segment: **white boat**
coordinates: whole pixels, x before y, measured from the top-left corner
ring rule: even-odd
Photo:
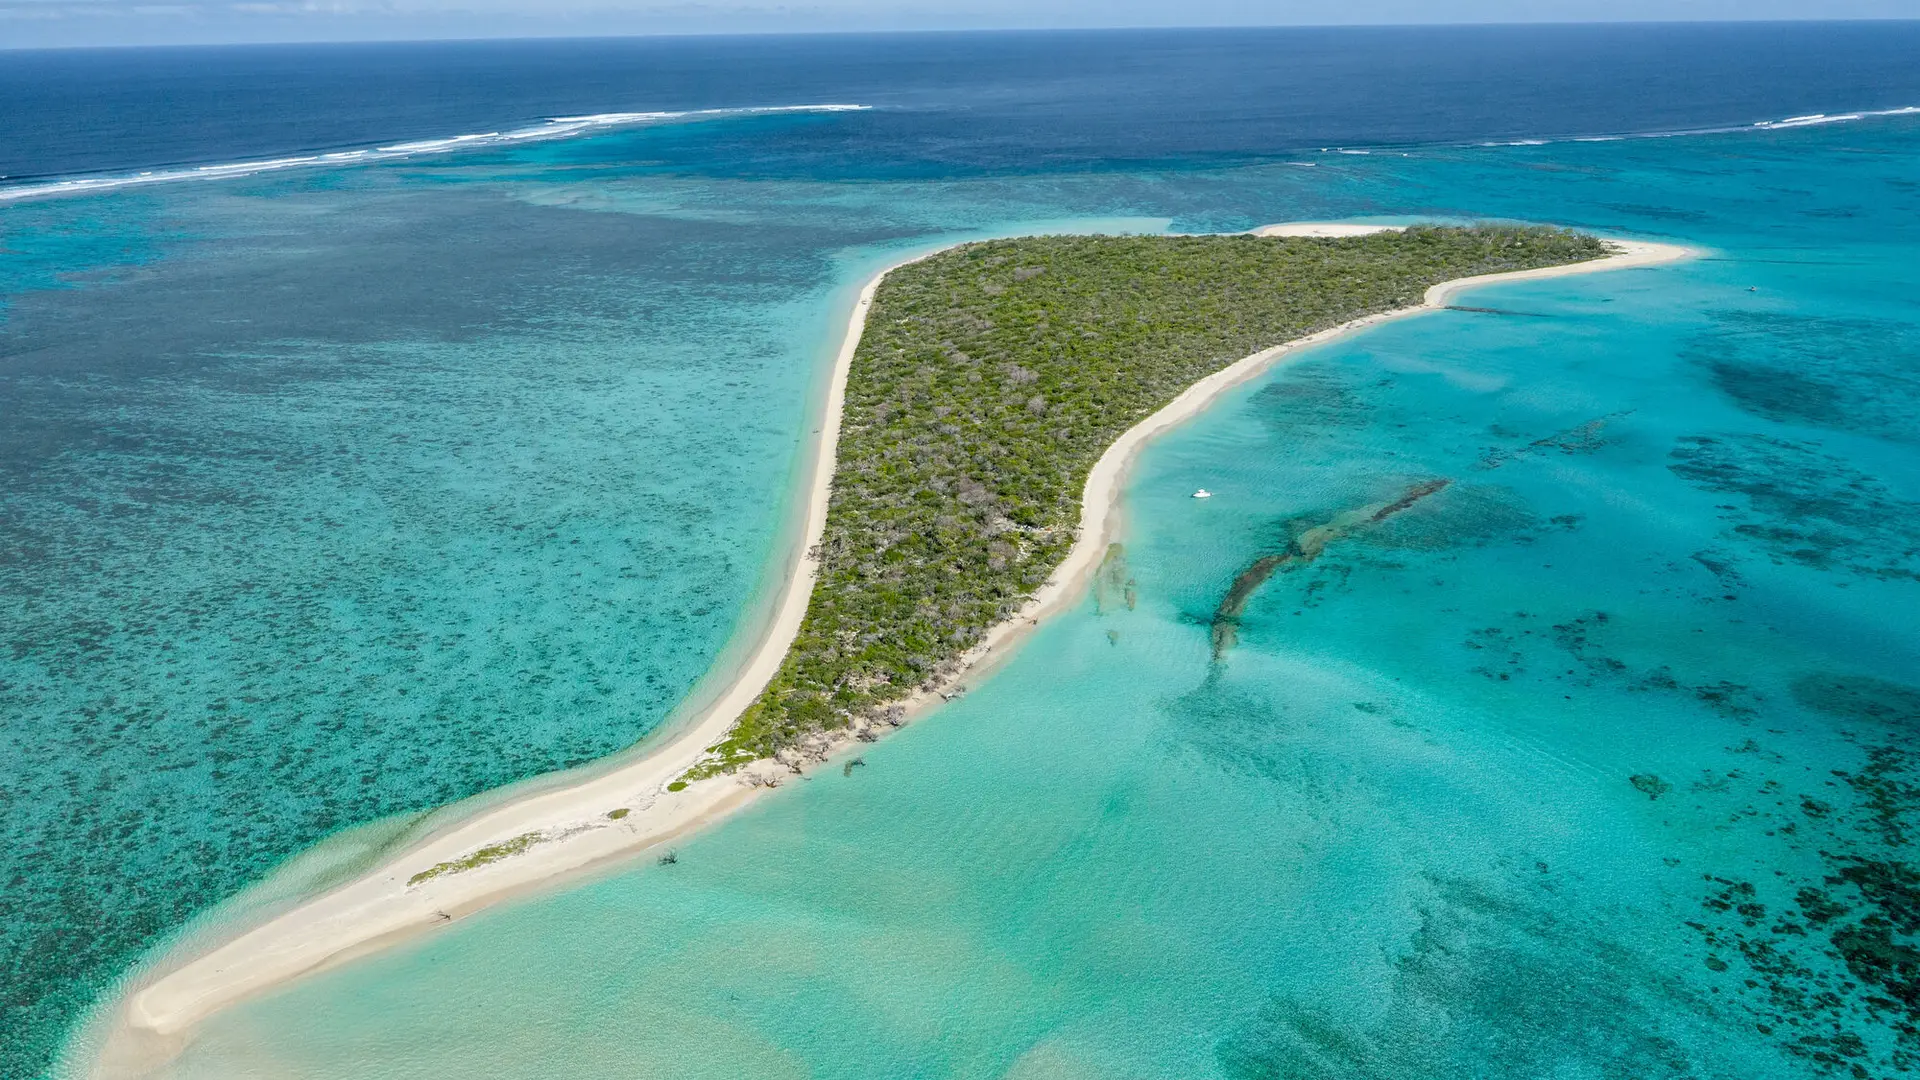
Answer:
[[[1196,499],[1204,499],[1212,497],[1210,492],[1203,488],[1194,492],[1192,497]]]

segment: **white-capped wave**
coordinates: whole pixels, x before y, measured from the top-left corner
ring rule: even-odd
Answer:
[[[670,112],[615,112],[580,116],[548,118],[547,123],[553,125],[611,125],[632,123],[663,119],[678,115]]]
[[[869,110],[871,106],[856,104],[813,104],[807,105],[709,109],[678,112],[622,112],[548,118],[549,124],[611,125],[626,124],[671,118],[710,117],[750,114],[774,114],[796,112],[844,112]]]
[[[1882,110],[1864,110],[1834,114],[1821,113],[1801,115],[1775,120],[1763,120],[1750,125],[1586,135],[1569,137],[1570,142],[1593,143],[1643,139],[1663,139],[1726,134],[1757,130],[1781,130],[1866,120],[1878,118],[1920,114],[1920,105]],[[1481,142],[1480,147],[1544,145],[1553,140],[1524,139],[1505,142]]]
[[[244,163],[205,165],[194,167],[194,172],[203,175],[211,175],[239,171],[268,171],[313,163],[322,159],[318,156],[304,156]]]
[[[1771,129],[1778,129],[1813,126],[1847,122],[1863,119],[1864,114],[1854,113],[1839,115],[1815,114],[1793,117],[1775,121],[1762,121],[1755,124],[1756,128]]]
[[[401,155],[427,153],[457,148],[474,142],[500,139],[500,132],[460,135],[439,139],[425,140],[377,148],[379,153],[386,155]]]
[[[1920,107],[1909,107],[1880,110],[1867,110],[1837,114],[1818,113],[1757,122],[1753,127],[1771,130],[1796,128],[1850,122],[1873,118],[1920,114]]]
[[[509,131],[466,134],[366,148],[349,149],[303,156],[143,171],[137,173],[85,176],[0,187],[0,204],[40,197],[99,192],[146,184],[241,176],[298,167],[355,164],[531,140],[563,138],[591,131],[664,122],[794,113],[832,113],[869,110],[871,105],[821,104],[676,111],[618,112],[551,118],[538,125]]]

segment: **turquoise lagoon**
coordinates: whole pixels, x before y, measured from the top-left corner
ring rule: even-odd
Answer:
[[[518,181],[504,165],[465,164],[460,190],[591,212],[594,228],[751,229],[755,247],[801,251],[780,303],[713,317],[710,349],[767,341],[782,375],[745,380],[767,424],[736,483],[776,491],[805,413],[799,402],[839,312],[824,301],[901,245],[1088,215],[1160,218],[1179,230],[1324,216],[1519,218],[1682,240],[1707,250],[1688,265],[1481,289],[1452,310],[1381,327],[1302,355],[1150,448],[1128,485],[1126,550],[1138,606],[1089,600],[1045,626],[1015,658],[925,721],[681,844],[671,866],[644,860],[283,989],[213,1019],[168,1077],[1218,1077],[1894,1077],[1916,1063],[1916,754],[1920,729],[1920,122],[1899,117],[1793,131],[1312,158],[1314,169],[1277,164],[947,181]],[[1224,656],[1210,650],[1212,612],[1238,570],[1325,518],[1438,478],[1447,489],[1260,590]],[[701,538],[734,535],[703,640],[714,650],[778,530],[777,513],[743,499],[702,519]],[[614,487],[581,498],[613,533],[637,527]],[[721,460],[674,458],[709,493]],[[667,709],[667,693],[608,736],[615,743]],[[408,732],[422,777],[443,775],[432,748]],[[699,674],[691,657],[670,670],[683,688]],[[579,437],[590,465],[617,451]],[[410,594],[443,605],[430,580]]]
[[[735,171],[741,147],[804,143],[843,118],[796,115],[639,127],[577,140],[8,203],[0,223],[0,301],[6,365],[0,385],[0,714],[10,751],[1,757],[0,1077],[40,1077],[89,1005],[194,926],[217,928],[350,872],[436,822],[435,808],[604,759],[669,722],[755,618],[792,526],[790,502],[822,377],[858,282],[903,254],[974,236],[1023,231],[1240,227],[1272,217],[1358,212],[1364,200],[1310,195],[1301,169],[1093,173],[866,183]],[[327,848],[295,868],[286,861],[322,841]]]

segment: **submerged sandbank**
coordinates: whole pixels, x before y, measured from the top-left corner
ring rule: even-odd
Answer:
[[[384,865],[154,976],[120,1001],[93,1073],[104,1076],[140,1075],[176,1051],[196,1023],[218,1010],[305,973],[373,950],[525,890],[662,842],[734,810],[790,772],[768,762],[673,789],[676,780],[722,737],[778,670],[805,614],[817,571],[811,558],[799,558],[780,592],[772,618],[757,647],[713,703],[670,739],[643,757],[581,782],[497,805],[395,857]],[[1594,261],[1445,282],[1428,289],[1421,305],[1373,315],[1253,354],[1200,381],[1115,441],[1097,461],[1084,486],[1078,536],[1067,558],[1018,616],[1000,624],[964,658],[971,669],[1010,654],[1010,646],[1042,618],[1077,599],[1117,530],[1120,488],[1134,455],[1150,438],[1198,413],[1227,389],[1266,370],[1286,355],[1371,325],[1445,306],[1454,293],[1476,285],[1654,265],[1687,256],[1684,247],[1616,242],[1614,255]],[[861,288],[834,364],[810,479],[801,550],[810,550],[823,534],[847,375],[878,285],[891,266]],[[1262,235],[1340,236],[1382,231],[1389,226],[1330,226],[1308,223],[1255,230]],[[823,737],[810,756],[821,761],[839,746]],[[912,704],[923,708],[938,698],[923,692]]]

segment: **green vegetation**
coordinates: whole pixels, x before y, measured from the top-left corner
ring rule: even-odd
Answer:
[[[1117,437],[1202,378],[1247,355],[1366,315],[1417,304],[1434,283],[1469,276],[1591,260],[1607,253],[1599,240],[1557,229],[1431,228],[1337,240],[1250,237],[1041,237],[970,244],[894,270],[879,288],[850,372],[828,519],[819,551],[820,575],[796,641],[773,683],[689,778],[709,776],[776,753],[815,733],[888,718],[891,705],[919,690],[942,688],[990,627],[1014,614],[1065,558],[1074,541],[1083,484],[1094,463]]]
[[[409,887],[445,874],[458,873],[519,854],[546,839],[541,832],[528,832],[497,844],[483,847],[460,859],[442,862],[413,875],[408,881]]]

